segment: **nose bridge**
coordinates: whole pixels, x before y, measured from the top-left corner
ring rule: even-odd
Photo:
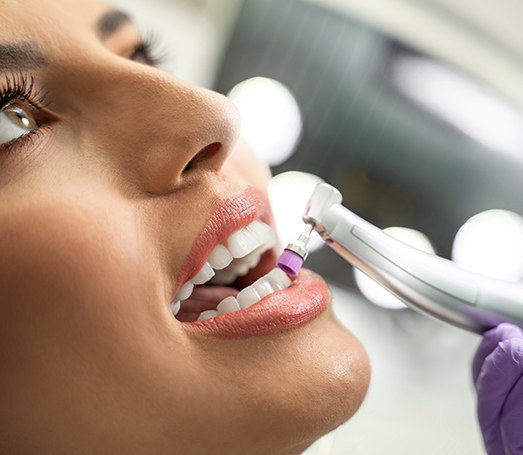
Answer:
[[[239,133],[239,117],[236,107],[225,97],[215,92],[188,84],[157,69],[132,62],[123,61],[113,67],[111,71],[100,67],[101,74],[90,75],[91,85],[86,94],[90,106],[86,111],[91,117],[89,124],[93,126],[94,141],[103,141],[103,146],[99,148],[110,155],[110,159],[119,161],[117,169],[127,174],[123,178],[131,177],[148,192],[159,193],[171,191],[184,169],[196,155],[212,146],[213,153],[205,157],[200,166],[206,166],[215,171],[219,169],[237,141]]]

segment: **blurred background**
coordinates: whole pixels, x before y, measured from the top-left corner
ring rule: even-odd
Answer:
[[[113,4],[130,12],[147,33],[154,30],[165,58],[161,66],[179,77],[229,95],[242,113],[242,135],[272,167],[271,200],[283,242],[293,241],[301,230],[301,213],[314,184],[322,179],[341,189],[346,207],[406,242],[455,261],[472,270],[510,280],[523,281],[523,37],[519,31],[523,5],[519,0],[491,2],[436,0],[112,0]],[[371,358],[373,376],[367,398],[357,416],[307,449],[306,455],[385,454],[484,454],[476,417],[470,365],[479,337],[416,314],[354,270],[318,241],[306,264],[327,278],[333,291],[335,309],[341,321],[361,339]]]

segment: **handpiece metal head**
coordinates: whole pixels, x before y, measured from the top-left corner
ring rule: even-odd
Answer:
[[[299,272],[308,254],[307,248],[312,230],[315,229],[320,233],[322,229],[321,220],[324,212],[329,209],[332,205],[341,203],[342,199],[341,193],[335,188],[330,185],[323,183],[319,183],[315,188],[308,202],[305,214],[302,218],[306,225],[305,229],[295,243],[289,243],[280,257],[277,263],[278,267],[291,276],[296,276]]]
[[[330,185],[325,183],[318,183],[316,186],[308,202],[305,213],[302,218],[305,223],[313,226],[315,230],[321,233],[323,229],[321,222],[324,213],[336,204],[341,204],[343,198],[341,194],[337,189]]]

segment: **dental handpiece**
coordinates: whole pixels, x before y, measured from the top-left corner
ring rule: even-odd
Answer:
[[[303,218],[306,228],[297,241],[288,245],[278,260],[278,266],[290,275],[297,275],[307,256],[307,246],[312,230],[316,230],[324,241],[345,260],[375,280],[414,310],[475,333],[481,334],[502,322],[510,322],[523,328],[523,284],[496,279],[465,270],[452,261],[419,250],[389,235],[341,205],[342,195],[336,188],[321,182],[315,188],[310,198]]]

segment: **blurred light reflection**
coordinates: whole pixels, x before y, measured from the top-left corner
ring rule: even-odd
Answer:
[[[523,280],[523,217],[510,211],[493,209],[478,214],[470,218],[459,230],[455,237],[452,249],[452,259],[468,270],[497,278],[518,281]]]
[[[299,235],[305,228],[302,218],[307,203],[311,195],[316,184],[323,182],[322,179],[314,175],[302,172],[291,171],[280,174],[271,179],[268,192],[271,205],[275,220],[278,236],[283,243],[283,247],[289,243],[295,241]],[[317,233],[313,231],[309,245],[309,252],[314,251],[323,246],[323,242]]]
[[[477,141],[488,147],[521,159],[523,146],[523,118],[518,111],[490,90],[458,72],[440,63],[421,57],[399,57],[394,65],[393,72],[395,81],[399,89],[406,95]]]
[[[255,77],[237,84],[227,96],[237,105],[241,115],[241,135],[250,145],[256,153],[270,165],[274,166],[282,163],[288,159],[296,149],[302,130],[302,120],[300,110],[297,101],[288,88],[276,80],[262,77]]]

